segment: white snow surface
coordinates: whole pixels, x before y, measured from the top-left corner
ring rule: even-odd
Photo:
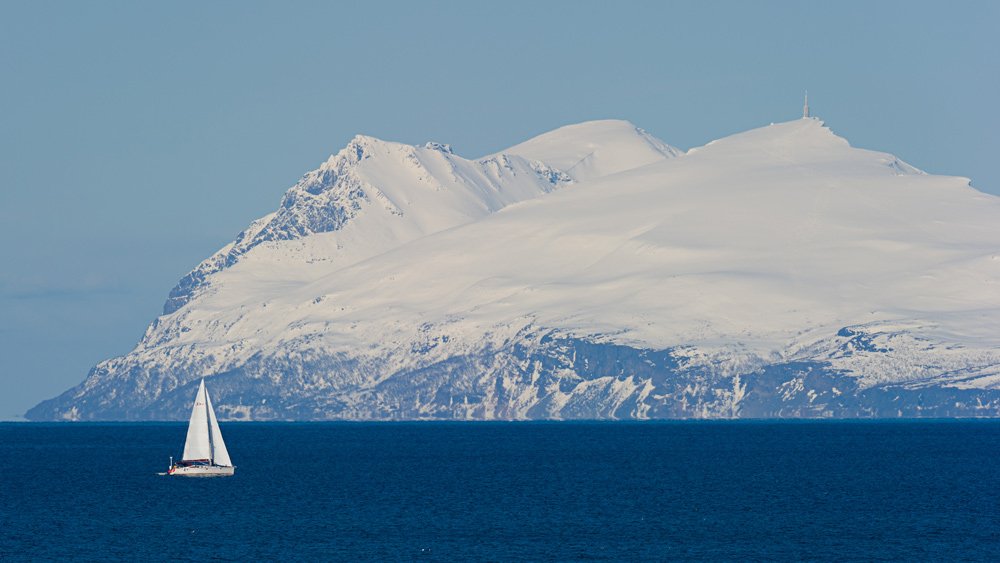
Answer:
[[[328,354],[379,361],[388,374],[412,362],[446,358],[493,342],[501,344],[531,325],[577,337],[650,349],[683,348],[690,363],[733,373],[777,360],[819,359],[860,378],[863,386],[938,377],[947,384],[968,388],[1000,386],[1000,199],[971,188],[967,179],[926,174],[889,154],[854,148],[815,119],[807,118],[746,131],[682,153],[624,121],[599,121],[564,127],[478,161],[464,160],[438,145],[421,148],[360,137],[293,188],[313,197],[344,197],[344,190],[311,195],[302,187],[334,168],[363,192],[353,218],[339,229],[250,245],[233,265],[211,272],[189,303],[154,322],[133,353],[101,364],[114,373],[125,366],[169,363],[193,378],[233,369],[255,355]],[[889,353],[842,354],[842,327],[854,327],[883,340]],[[431,339],[439,345],[416,360],[406,350]],[[623,397],[644,388],[645,382],[619,380]],[[249,230],[266,229],[272,214]],[[737,377],[733,400],[742,395]]]
[[[502,154],[518,155],[533,160],[541,161],[564,172],[577,181],[588,180],[635,168],[681,155],[682,151],[670,146],[627,121],[619,120],[600,120],[565,126],[506,149]]]

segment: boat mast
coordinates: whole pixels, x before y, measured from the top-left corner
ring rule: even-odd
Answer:
[[[206,415],[205,417],[206,431],[208,436],[210,459],[209,458],[210,465],[214,465],[214,459],[215,455],[214,450],[214,445],[212,440],[212,436],[210,418],[211,415],[210,410],[210,403],[209,403],[207,387],[203,387],[205,395],[204,399]],[[202,385],[204,385],[203,380],[202,381]]]

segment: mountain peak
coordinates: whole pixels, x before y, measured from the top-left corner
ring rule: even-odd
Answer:
[[[564,172],[577,182],[605,176],[682,155],[681,151],[669,145],[626,120],[606,119],[567,125],[537,136],[500,152],[539,161]]]
[[[822,120],[812,117],[805,117],[790,121],[775,123],[715,140],[701,147],[692,148],[688,154],[697,158],[710,156],[714,159],[724,158],[730,162],[754,162],[765,165],[796,163],[803,166],[818,167],[828,166],[843,167],[848,163],[852,166],[873,166],[885,173],[896,175],[922,175],[926,173],[891,154],[852,147],[848,140],[834,133]]]
[[[377,147],[397,144],[370,136],[361,134],[357,134],[340,150],[336,153],[331,155],[319,168],[310,174],[315,174],[323,171],[342,166],[345,164],[356,164],[363,160],[371,155],[373,150]]]
[[[726,143],[748,143],[760,145],[775,145],[779,144],[791,146],[798,145],[813,146],[822,145],[828,148],[835,147],[850,147],[847,140],[837,135],[822,121],[816,118],[807,117],[785,122],[774,123],[761,127],[738,133],[710,142],[705,146],[713,146]]]
[[[372,136],[361,134],[356,134],[347,145],[350,146],[371,146],[377,144],[389,143],[389,142]]]
[[[430,142],[425,143],[423,148],[438,151],[447,154],[454,154],[453,150],[450,144],[428,141]]]

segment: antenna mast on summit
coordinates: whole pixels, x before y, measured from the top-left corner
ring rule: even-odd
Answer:
[[[807,92],[806,90],[805,95],[803,110],[803,118],[809,118],[810,116],[810,112],[808,102],[808,90]]]

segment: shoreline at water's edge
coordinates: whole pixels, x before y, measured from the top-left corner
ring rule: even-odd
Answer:
[[[619,420],[585,419],[561,420],[546,419],[528,420],[443,420],[437,419],[383,420],[222,420],[221,424],[234,424],[242,426],[270,425],[281,426],[320,426],[324,425],[351,426],[369,425],[374,426],[514,426],[536,425],[543,426],[640,426],[663,425],[812,425],[915,424],[1000,423],[1000,417],[902,418],[818,418],[722,418],[714,419],[692,418],[681,419]],[[89,421],[0,421],[0,426],[23,426],[86,427],[121,425],[186,426],[189,422],[185,420],[125,420]]]

